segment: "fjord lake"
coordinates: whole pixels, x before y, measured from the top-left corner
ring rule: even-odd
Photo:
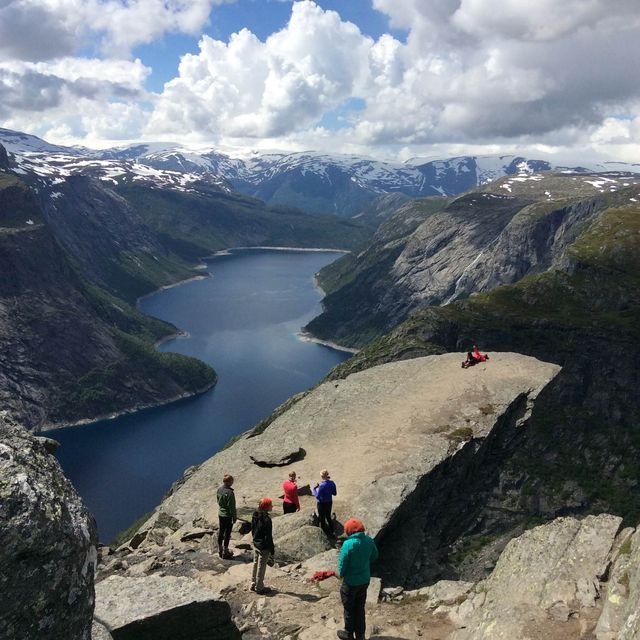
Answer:
[[[196,357],[213,366],[219,377],[215,387],[202,395],[92,424],[55,430],[46,434],[62,443],[57,453],[61,466],[97,520],[100,541],[106,542],[159,504],[164,494],[189,466],[198,464],[217,452],[233,437],[249,429],[289,397],[314,385],[351,354],[299,338],[299,329],[321,311],[321,292],[314,286],[313,275],[341,255],[331,251],[234,250],[207,260],[204,272],[211,276],[165,289],[140,301],[139,306],[144,313],[173,323],[187,335],[163,342],[158,349]],[[211,501],[215,501],[215,486],[211,487]]]

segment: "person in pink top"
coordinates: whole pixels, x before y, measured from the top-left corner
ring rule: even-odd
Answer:
[[[300,510],[300,506],[298,494],[298,489],[296,481],[296,471],[290,471],[288,479],[284,481],[283,486],[284,493],[283,510],[284,514],[296,512]]]

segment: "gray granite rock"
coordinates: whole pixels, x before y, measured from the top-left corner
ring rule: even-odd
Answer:
[[[290,563],[303,561],[331,549],[331,544],[322,530],[318,527],[304,525],[280,538],[275,539],[275,558],[276,562]]]
[[[586,619],[595,609],[599,591],[599,580],[606,572],[608,557],[621,523],[621,518],[605,514],[598,516],[589,516],[580,521],[573,518],[559,518],[548,524],[531,529],[507,545],[490,577],[475,589],[483,592],[481,600],[467,599],[458,609],[458,622],[465,627],[452,633],[451,640],[499,639],[516,638],[523,640],[537,640],[541,637],[558,638],[574,637],[569,631],[569,617],[572,624],[584,614]]]
[[[93,587],[95,566],[97,559],[95,522],[63,473],[57,460],[49,452],[46,445],[6,418],[0,417],[0,601],[0,639],[7,640],[45,639],[50,640],[90,640],[94,599]]]
[[[613,558],[613,564],[610,571],[609,578],[603,597],[604,603],[603,610],[596,627],[595,634],[597,640],[640,640],[640,528],[635,530],[627,529],[621,533]]]
[[[91,634],[91,640],[113,640],[113,638],[105,626],[94,619]]]
[[[310,577],[317,571],[337,571],[337,567],[339,552],[337,549],[330,549],[312,557],[306,560],[302,564],[301,569],[304,574]]]
[[[328,467],[339,490],[333,506],[339,522],[355,516],[363,520],[369,534],[375,536],[395,517],[401,504],[416,491],[422,480],[463,447],[488,437],[504,415],[511,415],[514,403],[524,406],[516,427],[525,425],[536,395],[560,372],[558,366],[513,353],[495,353],[488,364],[462,373],[459,353],[427,357],[382,365],[354,374],[343,380],[323,383],[274,420],[260,436],[241,438],[199,466],[162,504],[143,528],[152,527],[157,519],[169,515],[184,525],[200,517],[216,522],[215,489],[224,473],[231,472],[236,479],[234,486],[239,513],[252,512],[261,497],[282,495],[283,468],[259,468],[250,457],[290,453],[302,446],[307,455],[294,466],[301,482],[316,484],[321,468]],[[411,567],[414,555],[420,552],[420,536],[414,535],[415,549],[407,547],[407,564]],[[302,496],[302,507],[310,509],[316,505],[313,497]],[[463,429],[470,437],[459,443],[455,437]],[[483,411],[489,405],[493,412]]]
[[[271,443],[276,446],[263,448],[263,450],[250,456],[251,459],[257,466],[269,468],[274,467],[281,467],[286,466],[304,459],[306,454],[305,450],[301,447],[296,448],[294,447],[289,450],[283,450],[275,443]]]
[[[272,518],[272,530],[274,541],[282,537],[299,529],[304,526],[313,526],[314,522],[313,512],[309,510],[305,510]]]
[[[473,586],[473,582],[442,580],[432,585],[422,588],[418,591],[418,595],[425,598],[428,609],[435,609],[442,606],[450,606],[459,604],[465,600]]]
[[[142,578],[127,578],[112,576],[96,584],[96,617],[107,626],[114,640],[240,640],[240,634],[231,619],[231,612],[228,603],[217,594],[191,578],[150,576]]]

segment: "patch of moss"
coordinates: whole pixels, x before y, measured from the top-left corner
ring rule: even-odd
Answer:
[[[500,537],[500,534],[481,534],[483,535],[469,536],[462,539],[460,547],[454,552],[449,555],[449,561],[455,566],[459,566],[466,560],[478,554],[482,549],[496,540]]]
[[[621,555],[625,555],[627,556],[631,554],[632,548],[632,541],[630,536],[620,547],[619,550],[619,554]]]
[[[153,513],[152,511],[145,514],[138,519],[126,529],[116,534],[112,540],[107,544],[113,548],[117,548],[132,538],[140,527],[150,518]]]
[[[459,444],[468,440],[472,439],[473,435],[473,429],[470,427],[461,427],[447,434],[447,439],[455,444]]]

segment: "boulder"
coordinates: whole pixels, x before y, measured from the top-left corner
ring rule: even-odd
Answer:
[[[331,549],[332,545],[320,528],[312,526],[307,525],[299,527],[296,531],[289,533],[284,536],[274,540],[275,544],[275,561],[287,564],[297,562],[301,562]]]
[[[577,626],[582,615],[586,621],[594,613],[599,591],[599,580],[606,572],[607,560],[621,522],[621,518],[605,514],[598,516],[589,516],[580,521],[574,518],[560,518],[548,524],[531,529],[507,545],[490,577],[476,588],[480,593],[462,603],[457,611],[457,621],[465,626],[452,634],[451,640],[459,640],[517,638],[521,640],[536,640],[541,637],[562,638],[578,637],[571,626]]]
[[[423,588],[418,591],[418,595],[424,598],[429,609],[435,609],[442,606],[451,606],[459,604],[464,601],[474,585],[469,582],[459,581],[441,580],[433,585]]]
[[[258,466],[263,468],[282,467],[304,459],[306,454],[305,450],[301,447],[290,449],[280,447],[277,442],[269,442],[269,446],[263,451],[250,456],[251,460]]]
[[[289,514],[286,514],[272,518],[272,532],[274,541],[305,526],[314,526],[314,516],[313,512],[305,510]]]
[[[46,445],[7,418],[0,416],[0,597],[0,637],[4,640],[23,640],[34,638],[53,640],[90,640],[94,601],[93,594],[94,571],[97,560],[97,540],[95,522],[63,473],[57,460],[49,452]]]
[[[106,625],[114,640],[240,640],[240,634],[231,619],[231,612],[228,603],[217,594],[193,579],[181,577],[164,577],[152,576],[141,578],[112,576],[96,584],[96,618]]]
[[[330,549],[308,559],[303,562],[301,568],[302,572],[310,577],[315,573],[319,571],[337,571],[337,567],[339,552],[337,549]]]

